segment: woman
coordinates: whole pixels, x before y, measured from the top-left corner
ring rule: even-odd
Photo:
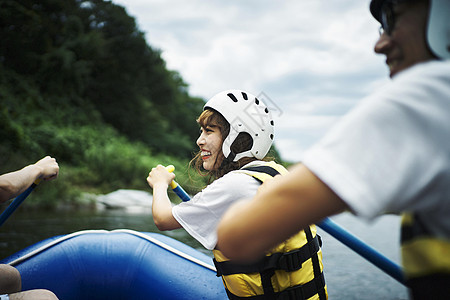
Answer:
[[[198,170],[204,169],[209,177],[209,185],[187,202],[172,206],[167,193],[168,186],[175,176],[160,165],[153,169],[146,180],[153,189],[153,218],[156,225],[160,230],[172,230],[182,227],[206,248],[213,251],[215,264],[230,299],[272,299],[288,297],[294,299],[326,299],[327,295],[322,269],[320,242],[314,225],[298,233],[270,251],[265,258],[250,265],[242,265],[230,261],[215,247],[217,242],[216,228],[221,217],[232,203],[243,198],[253,197],[261,183],[268,178],[287,172],[282,166],[265,158],[273,142],[274,124],[267,106],[251,94],[238,90],[229,90],[217,94],[208,101],[197,121],[201,128],[200,136],[197,141],[200,150],[192,162]]]

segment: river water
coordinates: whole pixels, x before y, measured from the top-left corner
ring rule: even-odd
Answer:
[[[159,232],[152,221],[150,208],[141,208],[130,211],[117,209],[111,210],[86,210],[49,212],[45,211],[26,211],[19,208],[0,228],[0,257],[4,258],[31,244],[53,236],[66,234],[81,230],[92,229],[130,229],[138,231]],[[407,292],[405,287],[332,237],[322,230],[318,229],[323,241],[324,265],[324,272],[329,294],[329,299],[408,299]],[[399,218],[395,216],[384,216],[369,224],[362,221],[347,213],[343,213],[331,219],[396,263],[400,264],[399,241]],[[210,252],[206,250],[195,240],[190,237],[183,229],[162,233],[181,241],[211,256]]]

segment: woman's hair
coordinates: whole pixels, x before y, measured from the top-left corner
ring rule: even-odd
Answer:
[[[208,184],[229,172],[240,168],[249,162],[257,160],[255,157],[245,157],[236,162],[223,158],[222,163],[216,170],[205,171],[203,168],[203,163],[201,155],[201,151],[199,151],[191,161],[189,166],[193,166],[201,175],[208,176]],[[213,126],[218,128],[221,135],[222,143],[229,133],[230,129],[230,125],[220,113],[210,108],[206,108],[201,114],[196,121],[201,127],[205,128],[208,126]],[[252,137],[247,133],[241,132],[234,141],[231,146],[231,151],[234,153],[239,153],[251,149],[253,142]],[[215,164],[220,157],[219,154],[216,158]],[[222,157],[223,157],[223,153],[221,153]]]

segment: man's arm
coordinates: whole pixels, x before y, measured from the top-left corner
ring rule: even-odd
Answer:
[[[223,217],[218,228],[218,242],[217,246],[229,259],[245,261],[256,260],[269,250],[308,225],[319,222],[326,217],[341,212],[347,208],[346,204],[327,186],[308,169],[300,164],[292,169],[290,173],[284,176],[277,176],[272,180],[262,185],[253,199],[239,202],[232,206]]]
[[[0,175],[0,203],[15,197],[27,189],[36,179],[49,180],[55,179],[59,172],[59,166],[55,159],[49,156],[48,155],[34,164],[27,166],[20,170]]]

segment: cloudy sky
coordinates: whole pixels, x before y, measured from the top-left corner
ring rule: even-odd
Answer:
[[[283,1],[263,0],[113,0],[114,3],[125,7],[128,13],[136,19],[139,30],[145,33],[148,45],[160,50],[168,68],[179,72],[189,87],[189,95],[202,97],[206,100],[218,92],[228,89],[243,89],[265,100],[274,109],[275,129],[275,144],[284,160],[300,161],[305,150],[320,138],[342,116],[358,103],[363,97],[388,81],[388,75],[383,56],[374,54],[373,46],[378,37],[378,25],[368,12],[369,0],[340,0],[336,1],[322,0],[289,0]]]

